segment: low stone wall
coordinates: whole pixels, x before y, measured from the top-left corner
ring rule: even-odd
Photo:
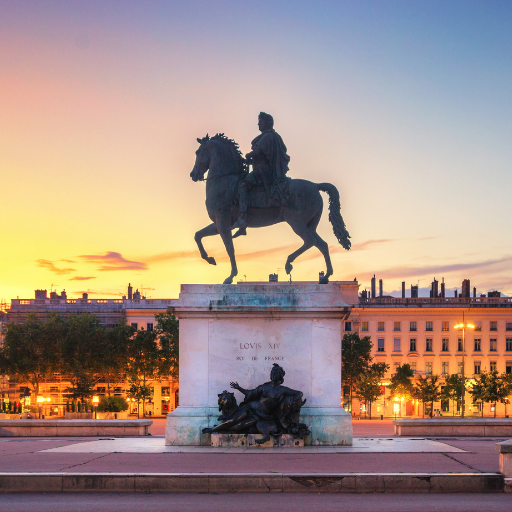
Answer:
[[[408,437],[413,436],[438,437],[512,437],[512,419],[503,418],[471,419],[462,419],[398,419],[393,421],[395,431],[395,435]]]
[[[6,419],[0,421],[0,437],[87,437],[110,436],[139,436],[150,435],[152,422],[151,420],[101,420],[88,419],[84,420],[48,419],[41,420],[37,419],[32,419],[16,420]]]

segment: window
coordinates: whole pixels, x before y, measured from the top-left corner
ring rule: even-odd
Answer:
[[[496,371],[497,369],[497,362],[495,361],[490,361],[490,371],[493,372],[491,371]]]
[[[449,331],[449,321],[443,321],[442,324],[442,331]]]
[[[368,332],[369,328],[368,330],[368,321],[363,321],[362,324],[362,329],[360,329],[364,332]]]
[[[506,338],[506,351],[512,351],[512,338]]]
[[[457,347],[458,352],[462,352],[463,350],[463,343],[462,338],[458,338],[458,349]]]
[[[512,373],[512,361],[506,361],[506,372],[504,372],[508,374]]]
[[[398,362],[394,362],[394,373],[396,374],[400,365],[400,363]]]
[[[154,326],[153,323],[147,323],[147,331],[152,331],[154,330]]]
[[[448,375],[449,373],[449,362],[442,362],[442,375]]]
[[[458,368],[458,374],[461,375],[462,375],[463,371],[463,364],[462,362],[458,362],[457,366]]]
[[[512,322],[507,322],[506,325],[506,331],[512,331]]]
[[[347,321],[346,323],[345,321],[345,331],[351,331],[352,329],[352,324],[351,326],[352,322],[351,321]]]
[[[414,362],[410,362],[409,365],[411,369],[413,372],[413,374],[416,374],[416,366],[417,364],[415,360]]]
[[[161,389],[161,396],[170,396],[170,387],[166,386],[162,386]]]
[[[426,331],[433,331],[433,322],[431,321],[427,321],[426,324]]]
[[[474,339],[474,351],[476,352],[480,352],[481,350],[481,339]]]
[[[427,338],[426,341],[426,346],[425,351],[428,352],[432,352],[433,350],[433,340],[431,338]]]
[[[378,346],[377,351],[379,352],[383,352],[385,351],[384,338],[378,338]]]
[[[410,331],[415,332],[417,331],[417,322],[413,321],[411,321],[410,324]]]
[[[58,393],[59,391],[59,387],[57,386],[50,386],[49,388],[49,392],[52,393]]]
[[[481,372],[481,363],[479,361],[475,361],[474,364],[474,373],[475,375],[479,375]]]
[[[478,321],[474,322],[475,327],[475,331],[481,331],[481,321]]]
[[[410,341],[410,350],[411,352],[415,352],[417,351],[416,344],[416,338],[411,338]]]
[[[382,331],[386,330],[384,328],[384,322],[378,322],[378,331]]]
[[[426,362],[425,372],[427,375],[431,375],[433,372],[433,363],[429,361],[430,362]]]
[[[447,338],[443,338],[442,341],[442,351],[444,352],[448,352],[449,350],[449,339]]]
[[[491,321],[490,324],[490,331],[497,331],[497,321]]]
[[[394,322],[394,331],[401,331],[401,322]]]
[[[490,351],[497,351],[497,339],[494,338],[493,340],[491,337],[490,342]]]
[[[400,352],[401,350],[401,339],[399,338],[394,338],[394,352]]]
[[[133,329],[138,329],[138,324],[137,322],[133,322],[132,324],[131,322],[131,327],[135,328]]]

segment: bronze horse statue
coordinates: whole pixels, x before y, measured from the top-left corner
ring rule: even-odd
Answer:
[[[202,242],[202,238],[219,234],[223,241],[231,263],[231,274],[225,279],[224,284],[231,284],[238,273],[231,231],[238,217],[237,191],[240,182],[248,173],[248,164],[240,152],[236,143],[221,133],[211,137],[207,136],[197,140],[200,145],[196,153],[195,165],[190,175],[193,181],[206,181],[206,207],[212,224],[196,232],[195,239],[201,255],[209,264],[216,265],[215,259],[207,255]],[[296,234],[302,238],[304,245],[288,256],[285,267],[286,273],[290,273],[295,259],[313,246],[318,248],[325,258],[327,270],[319,283],[327,283],[333,272],[328,245],[316,232],[323,211],[323,201],[319,191],[326,192],[329,196],[329,219],[338,242],[348,251],[351,246],[350,237],[346,229],[340,210],[339,192],[334,185],[327,183],[316,184],[303,179],[291,179],[289,183],[289,196],[286,205],[274,207],[255,207],[250,201],[247,213],[247,227],[252,228],[269,226],[282,222],[287,222]],[[207,178],[203,176],[209,171]]]

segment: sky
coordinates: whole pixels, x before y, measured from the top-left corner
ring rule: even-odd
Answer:
[[[196,138],[222,132],[238,142],[244,155],[258,132],[258,112],[270,112],[291,156],[289,177],[334,184],[340,192],[341,211],[353,244],[349,253],[338,246],[325,210],[318,231],[331,248],[335,280],[358,280],[364,290],[373,275],[384,280],[385,293],[398,293],[402,283],[419,285],[425,295],[432,280],[445,278],[447,289],[459,288],[466,277],[480,294],[495,289],[512,296],[512,238],[509,206],[512,189],[512,3],[503,1],[257,1],[47,1],[0,0],[0,182],[1,192],[0,299],[32,298],[34,289],[65,289],[70,299],[88,291],[91,298],[115,298],[125,294],[129,282],[150,298],[178,297],[180,283],[222,283],[231,270],[220,238],[205,239],[206,251],[218,261],[215,267],[200,259],[193,234],[210,223],[205,207],[205,185],[189,179],[198,146]],[[303,243],[285,223],[252,230],[235,242],[240,280],[266,280],[275,271],[283,281],[286,257]],[[316,280],[325,263],[315,247],[294,261],[293,281]]]

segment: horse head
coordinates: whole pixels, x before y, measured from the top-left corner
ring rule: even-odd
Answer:
[[[205,174],[209,167],[210,163],[210,157],[207,145],[206,143],[210,140],[208,133],[203,139],[197,138],[197,140],[200,145],[196,152],[196,159],[193,170],[190,174],[190,176],[194,182],[196,182],[203,179]]]

